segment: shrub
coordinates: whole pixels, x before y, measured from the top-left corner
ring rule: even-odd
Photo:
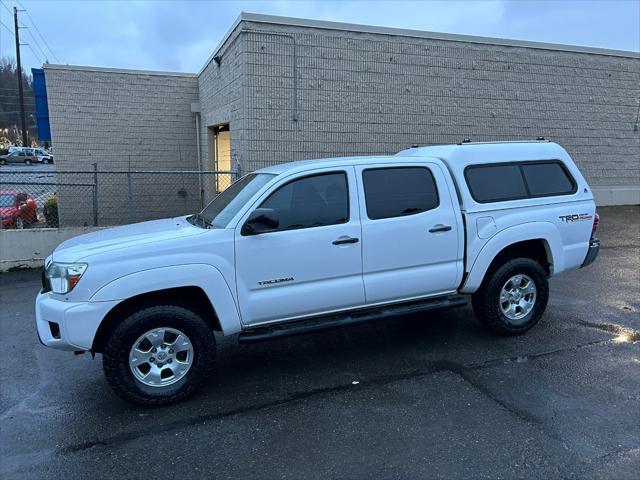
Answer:
[[[58,202],[56,194],[54,194],[45,201],[43,208],[43,212],[45,217],[46,223],[48,227],[56,228],[59,226],[58,209]]]

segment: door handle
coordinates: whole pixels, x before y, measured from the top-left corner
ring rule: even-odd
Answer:
[[[443,225],[440,224],[435,226],[430,229],[429,230],[430,233],[433,233],[450,231],[452,228],[451,226]]]
[[[331,244],[336,245],[349,244],[356,243],[360,240],[359,239],[354,237],[349,237],[351,238],[343,238],[335,240]]]

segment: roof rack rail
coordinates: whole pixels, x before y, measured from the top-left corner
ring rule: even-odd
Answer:
[[[533,140],[517,140],[495,141],[480,141],[476,142],[466,138],[462,141],[456,144],[460,145],[475,144],[475,145],[482,144],[490,144],[521,143],[544,142],[550,142],[552,141],[540,136]]]

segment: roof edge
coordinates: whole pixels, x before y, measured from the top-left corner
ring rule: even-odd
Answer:
[[[246,15],[261,15],[259,14],[250,14],[245,12],[241,12],[222,38],[216,47],[213,51],[209,56],[200,70],[198,71],[197,76],[200,76],[209,65],[214,58],[223,47],[229,39],[238,26],[243,20],[247,20]]]
[[[430,39],[454,41],[470,43],[548,50],[633,58],[640,59],[640,52],[583,46],[501,38],[425,31],[392,27],[372,26],[368,25],[308,19],[246,12],[242,11],[208,59],[199,74],[207,67],[229,39],[234,31],[242,21],[280,25],[317,28],[322,29],[357,32]]]
[[[128,69],[120,68],[101,67],[77,65],[55,64],[46,63],[41,67],[47,70],[66,70],[87,71],[111,73],[134,74],[156,75],[161,76],[168,76],[181,77],[196,78],[198,74],[192,73],[149,70]]]

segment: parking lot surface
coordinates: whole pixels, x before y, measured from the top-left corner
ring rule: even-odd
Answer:
[[[409,316],[349,328],[253,345],[238,345],[235,337],[219,338],[218,366],[204,390],[186,402],[164,408],[144,409],[129,405],[112,394],[102,374],[100,357],[78,356],[44,348],[37,342],[32,304],[39,287],[39,271],[21,271],[0,275],[0,477],[7,478],[336,478],[638,478],[640,466],[640,209],[636,207],[600,208],[602,249],[596,263],[582,270],[570,272],[552,279],[549,307],[540,324],[523,337],[499,338],[482,329],[468,308]]]
[[[47,164],[35,163],[30,165],[15,164],[11,164],[0,166],[0,190],[4,190],[24,192],[36,202],[40,224],[45,224],[45,219],[43,209],[44,204],[56,191],[56,185],[55,164]],[[37,226],[37,223],[27,225],[27,228],[33,228]]]

